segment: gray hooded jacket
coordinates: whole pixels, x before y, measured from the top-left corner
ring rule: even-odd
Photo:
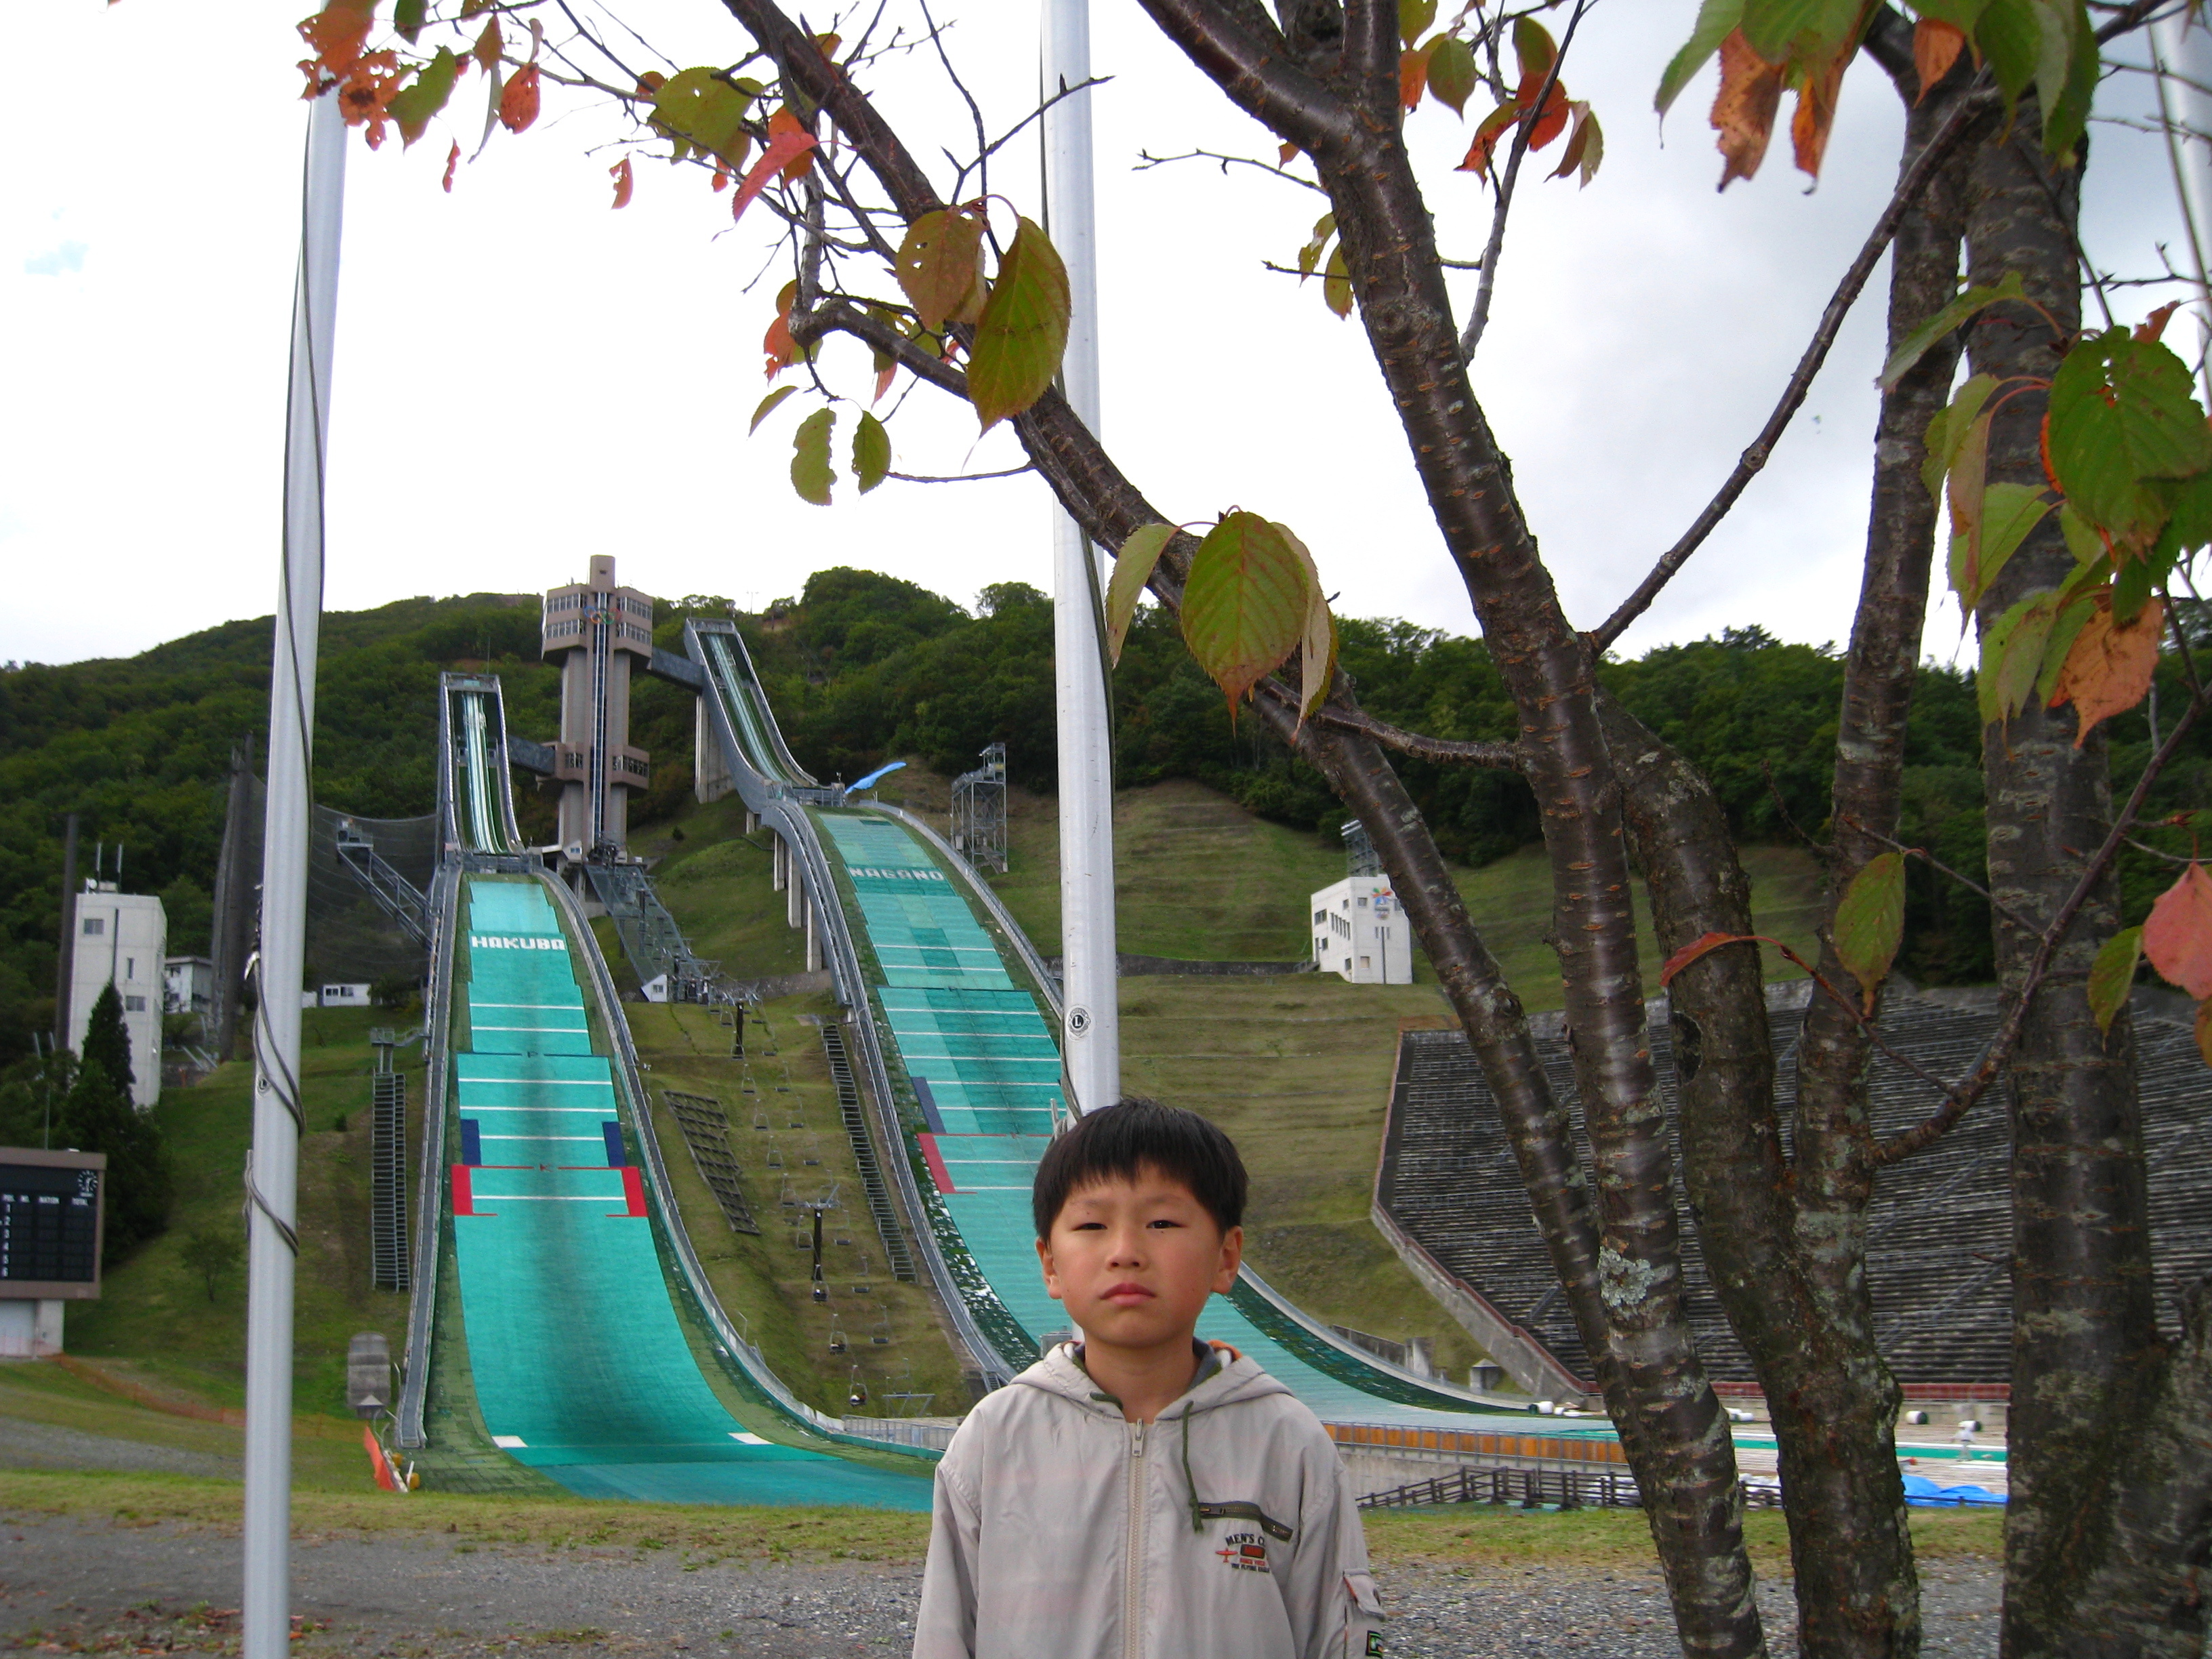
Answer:
[[[1310,1411],[1250,1359],[1217,1347],[1189,1389],[1149,1425],[1128,1422],[1076,1361],[1073,1345],[1063,1344],[971,1411],[937,1468],[933,1528],[913,1652],[916,1659],[1352,1659],[1383,1651],[1359,1516],[1332,1442]]]

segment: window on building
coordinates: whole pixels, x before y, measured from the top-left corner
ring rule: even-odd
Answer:
[[[1362,896],[1358,901],[1358,908],[1364,908],[1368,907],[1369,901],[1367,897]]]
[[[106,917],[94,916],[84,919],[82,927],[83,935],[95,937],[104,935]]]
[[[137,977],[136,972],[136,957],[125,958],[125,965],[124,977],[127,980],[134,980]]]
[[[124,1000],[125,1012],[143,1012],[146,1008],[146,999],[140,995],[127,995]]]
[[[1361,971],[1369,971],[1371,967],[1371,957],[1362,955],[1359,958],[1359,968]]]

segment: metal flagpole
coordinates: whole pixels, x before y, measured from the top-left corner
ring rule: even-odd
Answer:
[[[1099,572],[1089,539],[1057,505],[1054,509],[1055,668],[1062,916],[1064,1075],[1078,1113],[1112,1103],[1121,1094],[1110,733],[1101,641]],[[1066,267],[1071,291],[1071,325],[1061,373],[1063,391],[1075,412],[1095,433],[1099,428],[1099,369],[1092,167],[1091,93],[1085,89],[1050,104],[1042,120],[1048,230]],[[1043,85],[1048,99],[1091,79],[1087,0],[1043,0]]]
[[[305,154],[301,249],[293,315],[285,459],[283,565],[274,639],[260,923],[255,972],[253,1142],[246,1169],[249,1230],[243,1623],[245,1659],[279,1659],[289,1650],[289,1542],[297,1150],[301,1122],[298,1077],[310,807],[309,766],[323,576],[323,483],[343,191],[344,131],[336,98],[325,95],[311,105]]]
[[[2197,318],[2200,336],[2200,371],[2208,391],[2212,391],[2212,164],[2182,136],[2182,128],[2199,132],[2212,131],[2212,95],[2203,89],[2212,78],[2212,33],[2192,26],[2185,11],[2153,20],[2149,30],[2155,88],[2177,192],[2177,203],[2191,246],[2188,274],[2195,275],[2199,290]]]

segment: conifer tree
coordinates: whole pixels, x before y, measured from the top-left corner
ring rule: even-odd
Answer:
[[[107,1155],[103,1270],[166,1229],[172,1196],[173,1176],[166,1146],[152,1116],[137,1112],[131,1099],[132,1073],[120,999],[111,983],[94,1003],[82,1048],[81,1063],[57,1123],[56,1143]]]

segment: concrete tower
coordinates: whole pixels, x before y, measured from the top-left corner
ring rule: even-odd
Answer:
[[[628,742],[632,658],[641,666],[651,665],[654,602],[649,595],[615,585],[613,556],[593,556],[587,582],[550,589],[544,597],[541,634],[543,656],[562,665],[562,714],[554,775],[561,786],[558,833],[562,855],[571,860],[615,855],[626,847],[628,793],[647,788],[650,776],[647,754]]]

